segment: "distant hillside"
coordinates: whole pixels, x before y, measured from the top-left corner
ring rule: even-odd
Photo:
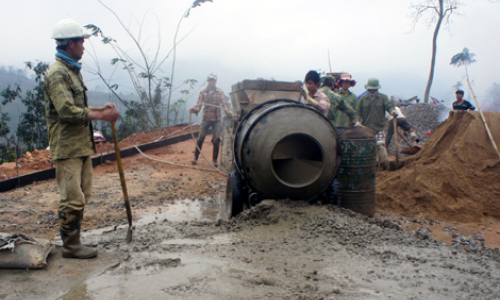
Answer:
[[[0,91],[5,89],[8,85],[12,85],[19,84],[22,89],[24,90],[33,88],[36,85],[33,79],[27,77],[25,70],[19,69],[14,69],[13,67],[9,67],[1,66],[0,69]]]
[[[17,84],[20,86],[22,91],[21,96],[24,97],[25,93],[36,86],[34,79],[27,77],[26,72],[21,69],[15,69],[11,67],[4,67],[0,67],[0,91],[4,90],[9,85],[13,86]],[[22,103],[20,98],[19,98],[13,102],[2,107],[3,113],[9,113],[10,120],[8,123],[11,130],[11,133],[15,131],[19,122],[19,115],[27,109]],[[126,109],[117,100],[113,100],[110,93],[106,92],[89,91],[87,94],[89,99],[89,105],[95,107],[102,107],[105,103],[110,102],[116,103],[119,110],[123,113]],[[131,100],[137,100],[131,95],[125,96],[120,94],[122,99]],[[0,97],[0,101],[4,99]]]

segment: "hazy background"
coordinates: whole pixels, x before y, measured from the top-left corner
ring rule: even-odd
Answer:
[[[333,72],[350,72],[359,84],[352,90],[357,94],[361,93],[368,78],[379,77],[382,87],[381,92],[406,98],[418,95],[422,100],[429,72],[433,28],[420,21],[412,33],[411,1],[399,0],[318,0],[314,1],[256,0],[214,0],[192,10],[190,16],[182,22],[180,37],[194,30],[178,48],[175,85],[188,78],[204,81],[208,73],[215,72],[219,77],[219,87],[229,94],[232,84],[245,79],[263,78],[289,81],[302,80],[306,72],[312,69],[329,71],[327,52],[330,51]],[[60,19],[72,17],[83,25],[91,23],[99,26],[105,34],[116,39],[124,49],[129,49],[138,58],[134,45],[114,16],[96,1],[19,0],[3,2],[0,18],[2,45],[0,49],[0,65],[23,69],[23,62],[36,59],[49,62],[54,61],[55,43],[50,38],[54,26]],[[466,85],[463,68],[449,66],[450,58],[467,46],[476,55],[477,62],[469,67],[476,93],[480,100],[485,101],[488,89],[496,82],[500,82],[498,53],[500,48],[499,30],[500,26],[500,5],[486,0],[464,1],[466,5],[452,18],[451,33],[445,27],[440,31],[434,83],[430,95],[451,104],[454,97],[453,85],[460,80]],[[154,53],[159,28],[162,41],[162,53],[166,54],[171,49],[176,24],[194,0],[151,0],[147,1],[115,0],[104,0],[130,27],[134,34],[138,34],[139,24],[143,21],[142,42],[145,49],[149,49],[150,56]],[[116,56],[109,46],[103,45],[98,38],[92,38],[85,43],[87,50],[83,60],[85,68],[95,68],[95,64],[88,53],[95,53],[106,76],[110,77],[113,71],[109,60]],[[112,82],[120,84],[119,92],[130,93],[128,76],[123,70],[117,69]],[[98,89],[103,84],[92,75],[84,72],[84,78],[90,90]],[[163,65],[164,76],[169,76],[172,59]],[[197,95],[189,99],[195,102]]]

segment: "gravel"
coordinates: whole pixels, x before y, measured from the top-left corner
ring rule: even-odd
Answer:
[[[423,146],[429,137],[428,133],[426,132],[431,131],[447,118],[451,109],[444,106],[433,105],[420,103],[414,105],[402,106],[401,109],[403,113],[407,118],[408,122],[414,127],[420,140],[420,146]],[[392,140],[389,149],[389,154],[394,156],[394,143]],[[400,137],[399,143],[400,144],[400,153],[403,147],[409,147]],[[407,141],[412,144],[411,140],[408,137]],[[403,132],[400,128],[401,134]]]

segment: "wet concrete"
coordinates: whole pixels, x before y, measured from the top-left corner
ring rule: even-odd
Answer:
[[[40,272],[0,270],[0,299],[105,299],[312,299],[499,299],[500,259],[498,250],[479,247],[446,245],[420,233],[402,230],[392,223],[364,217],[342,209],[326,206],[312,206],[302,202],[266,201],[230,221],[210,219],[217,215],[202,213],[209,207],[223,209],[216,201],[181,201],[160,213],[137,222],[132,244],[125,244],[126,226],[91,232],[84,237],[87,242],[99,242],[100,254],[97,260],[82,261],[61,259],[59,249],[49,259],[49,268]],[[198,221],[186,221],[178,216],[196,217]]]

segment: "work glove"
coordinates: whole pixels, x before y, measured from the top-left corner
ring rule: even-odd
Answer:
[[[307,89],[303,84],[302,87],[302,88],[304,92],[303,95],[304,96],[306,101],[308,104],[314,106],[312,107],[316,107],[318,106],[318,102],[311,98],[310,98],[308,93],[309,93]]]
[[[232,118],[234,118],[234,113],[233,112],[228,110],[227,112],[226,110],[226,115]]]
[[[395,110],[391,112],[391,115],[395,118],[397,118],[399,114],[397,114],[399,113]]]

